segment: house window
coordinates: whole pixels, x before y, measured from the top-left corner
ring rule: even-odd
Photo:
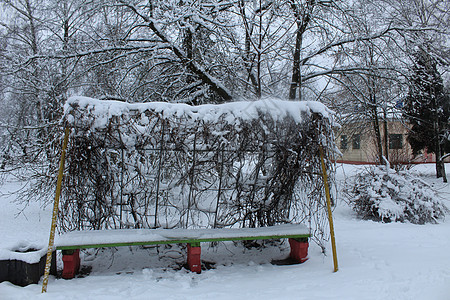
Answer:
[[[353,134],[352,141],[352,148],[355,149],[360,149],[361,145],[361,135],[359,134],[355,134],[354,136]]]
[[[389,149],[402,149],[403,145],[402,140],[402,134],[389,134]]]
[[[347,135],[341,135],[340,146],[341,149],[343,150],[347,150],[348,148],[348,140]]]

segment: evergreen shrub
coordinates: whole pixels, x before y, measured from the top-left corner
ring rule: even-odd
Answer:
[[[437,223],[439,219],[443,218],[447,209],[431,186],[419,178],[414,176],[407,172],[397,171],[391,169],[387,171],[385,167],[372,167],[354,176],[347,185],[345,189],[346,195],[350,205],[360,218],[384,222],[393,222],[397,221],[404,222],[408,221],[415,224],[433,223]]]

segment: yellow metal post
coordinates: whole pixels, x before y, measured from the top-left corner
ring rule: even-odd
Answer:
[[[328,183],[328,179],[324,159],[324,155],[323,150],[321,145],[319,145],[321,164],[322,168],[322,172],[326,197],[328,216],[330,231],[332,247],[333,258],[334,266],[334,272],[338,272],[338,265],[335,239],[333,222],[331,206],[331,200],[330,191]]]
[[[59,206],[59,200],[61,192],[61,188],[63,175],[65,158],[66,151],[70,130],[68,127],[65,129],[65,133],[64,140],[61,155],[58,178],[57,181],[57,185],[54,203],[52,216],[52,220],[49,239],[47,255],[46,260],[45,270],[42,288],[42,293],[47,291],[48,280],[50,271],[52,254],[53,250],[54,241],[56,224],[58,214]]]

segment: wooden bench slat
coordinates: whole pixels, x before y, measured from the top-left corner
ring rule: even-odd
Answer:
[[[57,237],[55,244],[56,249],[60,250],[86,248],[94,248],[124,246],[137,245],[166,244],[179,243],[192,243],[222,241],[251,240],[287,238],[306,238],[310,236],[309,228],[302,224],[285,224],[276,226],[253,228],[232,228],[210,229],[121,229],[90,231],[80,231],[70,232]]]

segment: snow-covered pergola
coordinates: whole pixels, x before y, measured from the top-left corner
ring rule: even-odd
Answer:
[[[119,228],[194,228],[261,227],[285,223],[304,223],[310,226],[314,238],[321,244],[326,235],[326,205],[319,151],[319,147],[323,147],[326,167],[332,169],[332,159],[335,152],[332,112],[319,102],[298,102],[267,99],[250,102],[235,102],[217,105],[190,106],[185,104],[161,103],[129,103],[72,96],[65,105],[64,123],[71,129],[67,154],[67,170],[62,187],[62,203],[59,218],[60,231]]]

